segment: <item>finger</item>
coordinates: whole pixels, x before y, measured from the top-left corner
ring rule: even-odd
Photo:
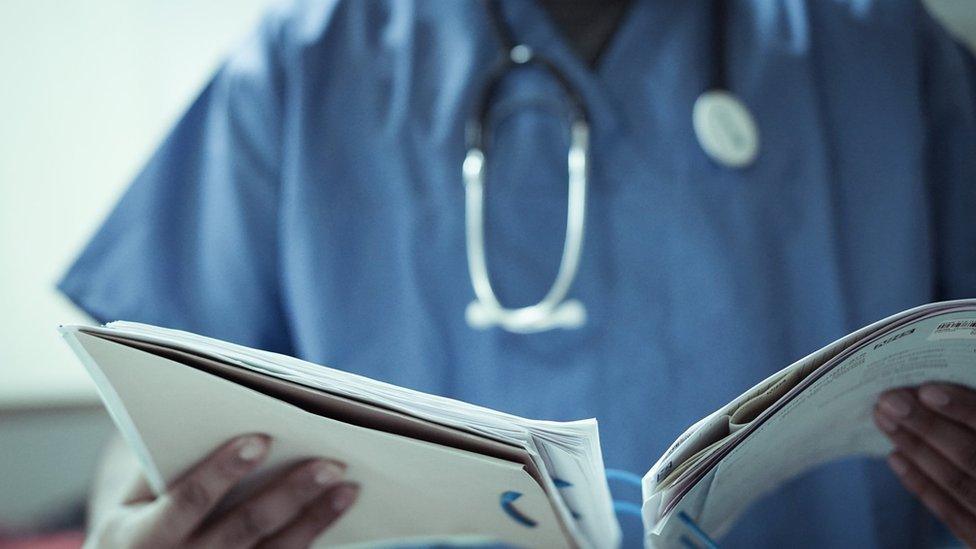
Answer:
[[[919,400],[930,409],[946,417],[976,430],[976,391],[963,386],[943,383],[923,385],[918,391]]]
[[[304,548],[310,546],[319,535],[328,528],[350,508],[358,497],[360,489],[358,485],[351,483],[344,483],[337,486],[305,507],[300,515],[292,522],[261,543],[261,549],[281,549]]]
[[[968,546],[976,546],[976,517],[969,513],[957,502],[903,456],[898,451],[889,456],[888,463],[905,487],[912,493],[962,541]]]
[[[266,457],[270,444],[270,438],[264,435],[246,435],[229,441],[198,463],[194,468],[173,484],[169,490],[155,502],[153,536],[176,543],[186,539],[208,515],[229,490],[236,485]]]
[[[933,481],[944,491],[950,495],[976,517],[976,479],[957,467],[937,451],[912,434],[904,430],[896,430],[888,434],[901,457],[908,459],[911,463],[929,479]]]
[[[260,492],[235,508],[219,519],[193,541],[203,547],[249,547],[258,543],[296,518],[307,504],[340,481],[345,467],[335,461],[316,460],[300,464],[266,485]]]
[[[901,389],[883,394],[879,400],[878,409],[886,418],[913,433],[941,453],[961,469],[972,474],[976,473],[976,432],[969,429],[932,411],[919,403],[912,391]]]

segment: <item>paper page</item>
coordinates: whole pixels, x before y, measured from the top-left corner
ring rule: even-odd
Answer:
[[[887,331],[921,318],[967,307],[976,307],[976,300],[959,300],[928,304],[895,314],[873,323],[837,340],[770,376],[729,403],[686,430],[643,478],[643,486],[646,499],[660,491],[667,490],[680,493],[689,488],[696,479],[688,478],[701,468],[697,466],[687,467],[687,460],[694,459],[708,468],[715,459],[704,454],[719,454],[739,439],[743,431],[749,431],[757,417],[767,415],[815,380],[820,372],[830,368],[839,358],[854,347]],[[772,394],[781,395],[778,399],[769,398]],[[661,517],[651,512],[652,517]],[[723,430],[728,432],[722,437]]]
[[[275,439],[265,470],[271,470],[310,456],[328,456],[348,463],[347,478],[359,482],[363,488],[357,503],[344,518],[317,540],[318,546],[340,546],[396,539],[446,539],[456,536],[481,538],[532,547],[569,546],[546,494],[519,464],[347,424],[312,414],[252,390],[160,357],[81,333],[69,333],[110,384],[124,410],[115,412],[128,418],[150,456],[151,468],[168,483],[222,442],[244,432],[267,432]],[[501,495],[509,490],[522,494],[515,504],[519,512],[538,523],[530,528],[512,519],[501,507]]]
[[[460,429],[528,449],[540,468],[547,471],[542,480],[548,493],[558,492],[574,511],[573,516],[564,505],[558,508],[562,522],[574,539],[585,538],[596,547],[612,547],[619,544],[620,533],[604,473],[596,421],[591,419],[572,422],[558,422],[531,420],[448,398],[423,393],[282,355],[245,347],[191,333],[128,322],[114,322],[103,328],[73,327],[66,328],[90,330],[101,335],[112,335],[154,343],[227,362],[241,368],[363,401],[378,403],[389,409],[421,419]],[[572,486],[557,489],[551,477],[557,478]]]
[[[938,380],[976,387],[976,311],[958,311],[911,322],[874,339],[828,370],[738,443],[703,480],[699,482],[657,526],[659,535],[649,532],[648,543],[652,545],[674,537],[674,530],[683,528],[672,516],[683,510],[710,534],[717,537],[724,533],[754,500],[809,469],[832,460],[853,455],[882,455],[890,451],[890,444],[873,424],[871,417],[878,395],[888,389]]]
[[[260,374],[244,368],[223,363],[215,359],[165,347],[158,344],[130,340],[114,335],[92,333],[97,337],[118,343],[178,362],[296,406],[316,415],[327,417],[346,423],[395,434],[523,464],[532,477],[541,483],[541,475],[524,449],[430,422],[420,420],[407,415],[274,377]]]

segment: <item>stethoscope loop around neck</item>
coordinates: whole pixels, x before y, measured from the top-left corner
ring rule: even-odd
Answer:
[[[577,273],[582,254],[586,212],[586,191],[590,150],[590,129],[583,102],[564,74],[546,58],[538,56],[525,44],[514,44],[491,71],[474,108],[475,115],[468,122],[465,133],[468,148],[461,171],[464,181],[465,227],[468,267],[476,298],[465,311],[465,317],[470,327],[483,329],[496,326],[515,333],[529,333],[561,328],[578,328],[586,321],[586,310],[579,301],[566,299]],[[570,100],[571,114],[569,149],[566,158],[569,188],[566,212],[566,236],[556,277],[546,294],[537,304],[510,309],[502,305],[492,286],[485,252],[485,183],[487,168],[485,161],[489,146],[491,129],[488,123],[491,106],[502,81],[513,69],[525,66],[536,66],[552,75]]]
[[[475,298],[465,310],[468,326],[479,329],[498,327],[514,333],[529,333],[561,328],[578,328],[586,322],[586,309],[580,301],[567,298],[580,264],[584,234],[590,151],[590,125],[584,101],[565,73],[547,58],[536,53],[531,47],[516,40],[502,13],[499,0],[483,0],[502,55],[489,72],[475,103],[465,129],[466,153],[461,170],[465,191],[465,221],[467,261]],[[489,112],[504,78],[514,70],[526,66],[538,67],[553,77],[569,100],[571,109],[570,140],[567,156],[568,177],[567,222],[563,251],[556,277],[544,297],[534,305],[515,308],[505,307],[498,298],[491,283],[485,248],[485,204],[486,160],[490,141]],[[742,168],[752,164],[758,152],[758,133],[750,112],[740,100],[727,91],[726,42],[726,0],[714,0],[711,7],[711,70],[707,89],[695,102],[692,115],[694,131],[704,152],[717,163],[732,168]]]
[[[465,189],[466,241],[468,266],[476,298],[466,309],[466,319],[469,325],[476,328],[500,327],[515,333],[529,333],[560,328],[577,328],[586,321],[585,307],[579,301],[566,299],[579,266],[585,229],[585,214],[588,160],[589,156],[589,128],[585,122],[577,120],[572,126],[567,162],[569,186],[567,201],[567,221],[563,252],[557,274],[546,295],[535,305],[509,309],[500,303],[491,284],[485,252],[484,192],[486,168],[484,151],[476,147],[468,150],[462,169]]]
[[[561,328],[578,328],[586,321],[585,307],[578,300],[566,300],[579,266],[585,229],[585,213],[590,147],[590,127],[583,101],[565,74],[547,58],[537,55],[529,46],[515,42],[499,11],[498,2],[488,2],[487,6],[496,34],[504,49],[504,53],[489,74],[473,109],[474,114],[468,122],[465,132],[467,151],[462,167],[462,173],[465,191],[465,225],[468,268],[476,299],[470,303],[466,311],[466,322],[473,328],[483,329],[497,326],[514,333],[529,333]],[[556,277],[544,297],[533,305],[515,308],[505,307],[498,298],[492,285],[486,258],[485,235],[485,189],[487,169],[486,161],[490,140],[489,112],[504,78],[518,67],[535,66],[551,75],[569,100],[571,111],[570,137],[567,158],[568,184],[566,232],[562,254]]]
[[[564,95],[569,99],[570,115],[574,124],[580,122],[589,127],[589,119],[584,101],[565,73],[548,58],[536,54],[534,50],[525,44],[514,44],[507,51],[493,66],[483,84],[472,110],[473,114],[468,120],[465,129],[465,141],[468,149],[477,148],[484,151],[487,147],[491,129],[488,124],[495,98],[505,78],[514,70],[521,67],[536,67],[546,72],[554,78]]]

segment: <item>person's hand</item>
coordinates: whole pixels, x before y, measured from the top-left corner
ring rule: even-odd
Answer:
[[[949,527],[953,533],[969,546],[976,546],[976,391],[958,385],[942,384],[929,384],[916,388],[902,388],[882,394],[875,409],[874,418],[876,424],[894,444],[894,449],[887,462],[906,488],[921,500],[925,506]]]
[[[354,502],[359,492],[358,485],[342,481],[344,466],[338,462],[319,459],[302,462],[272,480],[243,502],[218,515],[213,512],[225,495],[266,458],[271,442],[269,437],[262,435],[247,435],[229,441],[202,460],[172,485],[166,493],[158,497],[145,494],[129,500],[122,506],[114,509],[92,528],[86,547],[164,548],[171,547],[306,547],[323,531],[336,521]]]

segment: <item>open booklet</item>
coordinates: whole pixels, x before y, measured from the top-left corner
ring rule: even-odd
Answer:
[[[266,467],[230,496],[237,499],[274,471],[307,456],[329,456],[348,463],[347,475],[364,486],[357,503],[338,524],[318,538],[322,545],[390,545],[402,543],[495,541],[525,547],[615,547],[621,537],[605,477],[595,419],[567,423],[530,420],[446,398],[425,394],[281,355],[174,330],[118,321],[104,327],[66,326],[60,330],[88,370],[116,424],[141,461],[150,484],[157,493],[218,444],[240,433],[267,432],[276,439]],[[724,533],[755,499],[809,469],[830,460],[853,455],[882,455],[890,446],[871,424],[871,411],[879,392],[895,387],[937,380],[976,386],[976,299],[930,304],[894,315],[854,332],[778,372],[697,423],[680,436],[643,479],[645,542],[650,547],[687,546],[692,540],[683,516],[714,538]]]
[[[303,458],[323,456],[347,463],[346,477],[362,486],[356,505],[317,540],[316,545],[331,546],[498,542],[527,547],[611,547],[619,544],[620,534],[605,478],[596,421],[554,422],[529,420],[461,402],[418,392],[285,356],[178,331],[134,323],[115,322],[103,327],[65,326],[60,331],[87,368],[113,420],[142,463],[149,485],[158,493],[223,441],[243,433],[263,432],[275,439],[268,459],[251,481],[228,495],[232,503],[276,471]]]

